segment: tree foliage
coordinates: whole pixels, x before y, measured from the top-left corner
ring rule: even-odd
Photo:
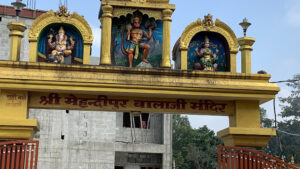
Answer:
[[[274,121],[268,118],[267,117],[267,113],[266,109],[262,108],[260,108],[260,114],[261,126],[264,128],[270,128],[274,127],[272,126],[274,123]]]
[[[300,136],[299,138],[300,132],[300,73],[294,77],[294,81],[286,84],[292,88],[291,95],[285,98],[280,98],[281,105],[282,107],[282,111],[279,115],[283,118],[283,121],[277,122],[278,126],[277,127],[278,131],[276,137],[272,137],[268,145],[265,149],[265,152],[281,159],[282,155],[285,157],[285,161],[289,162],[293,155],[296,163],[300,164]],[[263,117],[262,120],[262,125],[266,127],[275,127],[275,125],[269,125],[270,120],[272,124],[274,124],[270,119]],[[263,109],[260,113],[264,114]],[[293,134],[287,134],[291,132]]]
[[[217,162],[217,146],[222,144],[221,140],[217,138],[212,130],[210,130],[205,126],[197,129],[193,129],[190,124],[187,116],[175,115],[173,117],[173,157],[175,161],[176,169],[213,169],[217,168],[218,163]]]

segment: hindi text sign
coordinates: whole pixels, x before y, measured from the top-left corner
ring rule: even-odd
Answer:
[[[233,114],[234,108],[234,103],[229,101],[217,101],[202,99],[204,100],[195,100],[176,98],[178,99],[161,99],[137,97],[121,97],[102,95],[86,95],[76,94],[42,93],[30,93],[29,108],[58,109],[81,110],[91,110],[114,111],[124,112],[131,111],[153,112],[160,113],[175,113],[198,114],[227,115]]]

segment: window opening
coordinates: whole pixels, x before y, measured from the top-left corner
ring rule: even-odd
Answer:
[[[140,168],[142,169],[160,169],[160,167],[147,166],[143,166],[143,167]]]
[[[115,169],[124,169],[124,167],[122,166],[115,166]]]
[[[139,128],[148,129],[150,128],[149,113],[133,113],[131,114],[132,118],[132,123],[131,125],[130,112],[124,112],[123,115],[123,127],[129,128],[130,127]]]

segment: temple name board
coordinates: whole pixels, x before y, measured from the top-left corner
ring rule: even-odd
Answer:
[[[29,106],[31,108],[54,109],[86,110],[118,111],[120,112],[133,111],[151,112],[164,113],[178,113],[201,114],[224,115],[228,115],[233,114],[234,110],[234,103],[230,101],[201,100],[194,100],[178,98],[173,99],[152,99],[140,97],[124,97],[101,95],[87,95],[75,94],[53,93],[30,93]]]

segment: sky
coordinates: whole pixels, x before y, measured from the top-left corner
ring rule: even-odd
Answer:
[[[205,15],[209,14],[213,15],[214,19],[218,18],[232,28],[238,38],[244,35],[239,23],[246,17],[252,23],[247,32],[247,36],[252,37],[256,39],[253,49],[251,61],[252,63],[252,74],[260,70],[264,70],[271,75],[270,81],[275,81],[291,79],[296,74],[300,72],[300,45],[299,41],[300,37],[300,0],[242,0],[211,0],[207,1],[201,0],[170,0],[170,3],[176,5],[176,9],[172,15],[171,34],[171,50],[176,41],[181,35],[185,27],[199,18],[203,19]],[[100,6],[100,0],[68,0],[68,7],[71,12],[75,11],[84,17],[88,22],[93,30],[94,38],[92,49],[92,55],[99,57],[100,53],[100,23],[98,19],[98,14]],[[193,127],[196,128],[206,125],[211,129],[218,131],[228,127],[228,117],[204,116],[188,116]],[[59,0],[36,0],[36,8],[43,10],[58,9]],[[291,89],[284,84],[277,84],[282,88],[276,98],[289,96]],[[269,118],[274,118],[272,101],[262,105],[267,111]],[[240,73],[240,53],[237,54],[237,69]],[[8,5],[14,0],[0,0],[0,4]],[[277,112],[280,112],[279,100],[276,105]],[[23,0],[25,4],[28,0]]]

